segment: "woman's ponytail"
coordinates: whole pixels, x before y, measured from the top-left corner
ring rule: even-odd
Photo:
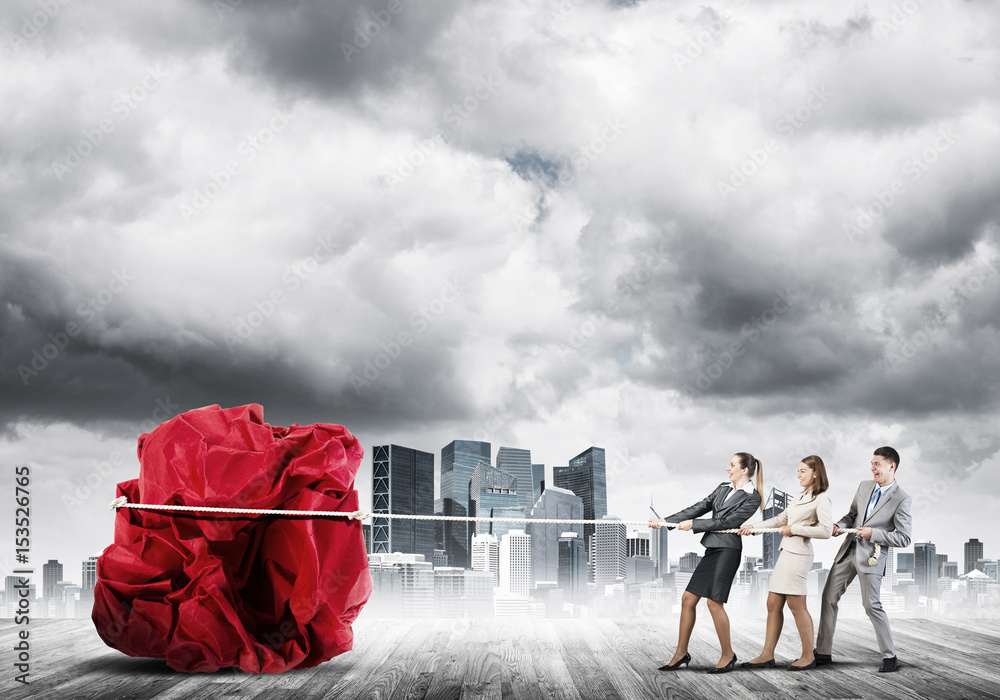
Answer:
[[[752,454],[745,452],[740,452],[735,454],[739,458],[741,466],[749,471],[748,477],[753,478],[756,473],[756,490],[761,498],[760,511],[764,512],[764,504],[762,464],[759,459],[755,458]]]
[[[764,486],[762,468],[762,464],[759,459],[756,462],[756,489],[761,498],[760,507],[760,511],[763,513],[765,507],[763,490]]]

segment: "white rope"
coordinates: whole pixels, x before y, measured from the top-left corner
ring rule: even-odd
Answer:
[[[108,508],[114,510],[124,507],[139,509],[241,514],[295,516],[308,516],[341,517],[362,521],[370,518],[458,521],[555,524],[592,524],[612,522],[627,525],[648,526],[649,520],[637,521],[578,519],[504,518],[465,516],[421,515],[385,513],[371,513],[365,510],[349,511],[312,511],[234,508],[176,505],[152,505],[129,503],[127,497],[121,496],[111,502]],[[779,533],[781,528],[755,528],[748,534]],[[870,566],[876,565],[881,549],[880,544],[874,543],[874,554],[868,561]],[[714,531],[721,534],[739,534],[741,527]],[[858,529],[846,528],[839,531],[846,533],[857,533]],[[662,526],[674,530],[678,523],[666,523]]]

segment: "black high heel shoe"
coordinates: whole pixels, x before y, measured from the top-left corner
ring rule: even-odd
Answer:
[[[758,663],[750,662],[743,662],[740,667],[747,668],[772,668],[776,666],[775,660],[773,658],[767,661]]]
[[[673,671],[678,669],[682,665],[689,665],[691,658],[690,654],[686,653],[679,661],[674,664],[670,665],[666,665],[659,667],[658,671]]]
[[[736,655],[734,654],[731,660],[723,667],[714,667],[706,671],[711,674],[727,673],[732,670],[735,666],[737,659]]]

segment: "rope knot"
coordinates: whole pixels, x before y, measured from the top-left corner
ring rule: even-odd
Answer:
[[[357,520],[361,521],[369,518],[371,515],[368,511],[362,510],[357,510],[349,515],[348,518]]]
[[[112,501],[109,505],[109,509],[114,510],[124,506],[128,501],[127,497],[121,496]]]

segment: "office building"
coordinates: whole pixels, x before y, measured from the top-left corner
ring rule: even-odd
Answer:
[[[432,561],[434,568],[443,567],[448,567],[448,559],[446,553],[443,549],[435,549],[433,555]]]
[[[534,503],[539,499],[545,487],[545,468],[544,464],[532,464],[532,475],[533,497]]]
[[[652,558],[651,547],[651,540],[649,532],[641,532],[637,530],[633,530],[629,532],[627,539],[627,557],[640,556]]]
[[[98,556],[90,556],[88,559],[82,562],[82,582],[81,589],[84,591],[93,591],[96,585],[97,577],[97,570],[96,568]]]
[[[995,580],[1000,580],[1000,575],[998,575],[998,560],[992,560],[980,559],[977,564],[977,568],[989,577]]]
[[[441,515],[467,517],[469,513],[469,486],[474,472],[480,462],[491,463],[491,445],[487,442],[463,440],[455,440],[443,448],[441,452],[440,475]],[[466,568],[470,567],[470,555],[468,548],[471,541],[470,529],[467,522],[459,521],[443,521],[441,529],[441,546],[446,551],[451,566]]]
[[[500,517],[493,511],[500,510],[514,513],[514,517],[524,517],[524,511],[520,511],[516,477],[492,466],[487,461],[480,461],[473,473],[468,488],[469,516],[474,517]],[[493,527],[495,523],[487,521],[470,522],[469,527],[471,546],[471,536],[477,534],[497,534]],[[520,529],[525,529],[520,525]]]
[[[559,552],[559,539],[563,532],[576,532],[582,539],[584,534],[583,524],[543,523],[531,522],[524,529],[531,536],[532,558],[532,583],[543,581],[555,582],[558,578]],[[554,486],[546,489],[530,511],[530,519],[549,519],[572,520],[583,519],[583,500],[570,490]]]
[[[423,555],[410,553],[378,553],[369,556],[369,569],[373,582],[371,601],[377,612],[391,616],[414,617],[433,617],[435,613],[434,597],[435,593],[434,569],[431,562],[424,561]]]
[[[914,542],[914,581],[918,588],[919,594],[923,596],[936,596],[938,588],[938,568],[936,546],[928,541]]]
[[[627,532],[626,527],[617,517],[604,515],[601,522],[597,523],[594,538],[595,561],[594,570],[595,582],[600,590],[603,585],[619,583],[625,578],[627,571]]]
[[[914,570],[914,554],[911,552],[899,552],[897,555],[897,564],[896,569],[898,574],[913,574]]]
[[[966,593],[968,602],[975,607],[988,608],[995,608],[1000,602],[1000,582],[988,576],[978,569],[974,569],[960,578],[966,582]]]
[[[4,597],[6,609],[6,613],[5,617],[12,618],[18,613],[18,607],[20,599],[19,589],[15,587],[20,580],[19,576],[5,576],[5,586]]]
[[[396,445],[373,446],[372,554],[381,554],[398,552],[420,554],[428,561],[432,559],[435,546],[434,525],[432,521],[401,519],[378,518],[377,513],[387,513],[413,515],[432,515],[434,504],[434,454]]]
[[[45,616],[50,616],[50,601],[54,601],[56,597],[57,583],[63,580],[63,565],[56,560],[50,560],[43,565],[42,611]],[[61,611],[62,604],[61,599],[58,603],[58,607]]]
[[[489,572],[493,575],[494,587],[499,586],[499,542],[493,534],[473,535],[471,554],[471,565],[473,570]]]
[[[527,598],[531,587],[532,578],[531,569],[531,537],[522,530],[512,530],[504,535],[500,543],[499,558],[499,589],[506,594],[511,596]]]
[[[983,543],[977,539],[974,538],[967,541],[964,545],[964,566],[963,575],[975,569],[978,561],[983,558]]]
[[[517,506],[525,513],[529,513],[536,500],[534,496],[533,479],[530,450],[500,446],[496,461],[496,468],[516,478],[517,497]]]
[[[773,569],[777,561],[782,537],[781,533],[766,533],[762,534],[763,569]],[[789,495],[785,492],[772,488],[767,498],[763,516],[764,520],[777,516],[789,507],[790,500]]]
[[[651,557],[639,555],[629,556],[626,561],[626,581],[630,584],[642,584],[652,582],[655,578],[655,568]]]
[[[591,447],[570,460],[567,467],[553,467],[553,485],[570,490],[583,500],[584,508],[584,519],[593,520],[601,520],[607,513],[607,496],[605,450],[597,447]],[[584,528],[585,541],[593,537],[596,527],[592,524],[586,524]]]
[[[938,577],[940,578],[944,577],[944,568],[948,561],[948,556],[944,554],[936,553]]]
[[[566,531],[561,534],[558,541],[559,565],[557,576],[558,585],[565,593],[566,599],[570,602],[579,604],[584,600],[587,588],[587,557],[582,535],[576,531]]]
[[[650,534],[651,546],[651,553],[656,569],[656,576],[661,579],[670,573],[668,538],[668,528],[652,529]]]
[[[435,596],[435,609],[437,618],[474,618],[493,617],[494,607],[494,578],[489,572],[451,567],[442,567],[434,570]]]
[[[958,579],[959,575],[958,570],[958,563],[949,561],[944,564],[940,573],[942,578],[951,579]]]
[[[702,558],[701,556],[694,552],[690,552],[680,557],[678,567],[681,572],[689,573],[694,571]]]

